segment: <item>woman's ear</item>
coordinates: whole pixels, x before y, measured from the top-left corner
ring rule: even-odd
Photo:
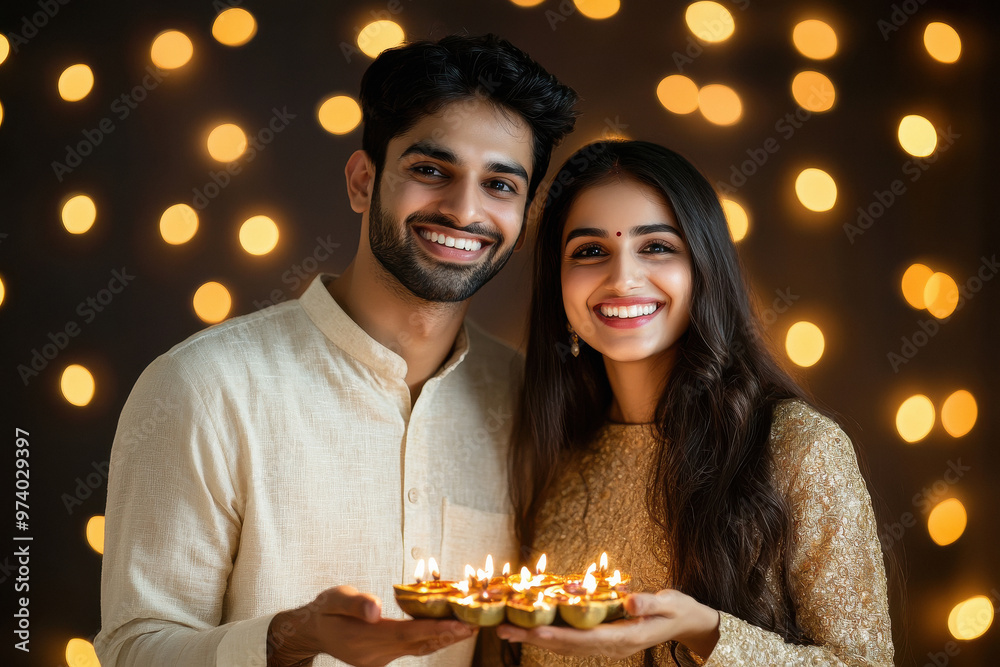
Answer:
[[[371,196],[375,180],[375,167],[364,150],[357,150],[350,157],[345,168],[346,185],[351,206],[356,213],[363,213],[368,210],[371,202]]]

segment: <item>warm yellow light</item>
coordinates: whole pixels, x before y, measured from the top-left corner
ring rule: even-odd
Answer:
[[[193,298],[193,307],[198,317],[207,323],[212,324],[222,321],[228,316],[232,305],[232,301],[229,291],[221,284],[213,281],[203,284],[196,292]]]
[[[798,23],[793,30],[793,43],[798,51],[808,58],[820,60],[829,58],[836,54],[838,46],[838,41],[836,33],[830,25],[820,20],[810,19]]]
[[[822,332],[818,326],[808,321],[800,321],[792,325],[787,332],[785,346],[788,357],[796,364],[803,367],[808,367],[817,363],[822,356],[825,348],[825,340]]]
[[[898,129],[898,139],[901,146],[907,153],[917,157],[926,157],[933,153],[937,145],[937,133],[932,123],[924,117],[917,115],[907,115],[900,122]]]
[[[952,436],[957,438],[966,435],[975,425],[978,415],[978,406],[974,397],[968,390],[958,390],[945,399],[941,409],[941,422],[947,432]]]
[[[668,76],[661,80],[656,89],[657,98],[666,109],[676,114],[688,114],[698,109],[699,103],[698,99],[699,91],[697,85],[689,78],[680,74]]]
[[[545,0],[511,0],[512,3],[518,6],[523,7],[532,7],[542,3]]]
[[[89,196],[80,194],[72,197],[63,205],[61,213],[62,223],[66,230],[73,234],[81,234],[87,232],[93,225],[96,220],[96,206],[94,202]]]
[[[914,263],[903,274],[901,285],[904,298],[911,306],[918,309],[922,309],[926,307],[924,299],[924,291],[928,280],[935,272],[924,264]]]
[[[220,162],[230,162],[240,157],[247,148],[247,138],[241,128],[234,124],[226,123],[217,126],[211,132],[207,141],[207,147],[211,157]]]
[[[931,22],[925,29],[923,38],[925,47],[930,55],[935,59],[944,63],[955,63],[960,57],[962,48],[961,39],[957,32],[950,25],[940,22]]]
[[[938,319],[942,319],[952,314],[957,307],[960,296],[957,283],[948,274],[941,272],[936,272],[929,277],[924,289],[924,298],[925,306],[930,313]]]
[[[1,306],[5,298],[5,285],[1,277],[0,280],[0,304]]]
[[[66,662],[68,667],[101,667],[93,645],[87,640],[79,638],[73,638],[68,641],[66,648],[65,655]]]
[[[95,382],[93,376],[88,369],[80,365],[72,364],[63,371],[60,381],[60,388],[65,399],[70,403],[77,406],[85,406],[90,403],[95,392]]]
[[[818,212],[828,211],[835,205],[837,197],[837,188],[836,183],[830,174],[818,168],[806,168],[797,176],[795,183],[795,191],[799,200],[807,209]]]
[[[277,225],[271,218],[263,215],[257,215],[246,220],[241,227],[239,233],[239,239],[242,246],[248,253],[255,255],[263,255],[272,251],[278,242],[279,232]]]
[[[88,543],[97,553],[104,554],[105,530],[105,517],[101,515],[90,517],[86,527],[86,535]]]
[[[994,609],[992,603],[988,597],[980,595],[968,599],[955,606],[949,615],[948,622],[948,628],[954,638],[962,640],[971,640],[983,635],[991,626],[994,616]]]
[[[953,543],[963,534],[967,524],[967,514],[964,505],[957,498],[951,498],[941,502],[934,507],[928,515],[927,526],[930,537],[936,544],[943,546]]]
[[[603,19],[608,18],[616,14],[620,8],[620,0],[574,0],[574,4],[579,11],[585,16],[592,19]]]
[[[0,34],[0,65],[4,62],[8,56],[10,51],[10,45],[8,40],[4,34]]]
[[[721,203],[733,241],[738,242],[744,239],[749,229],[749,218],[745,209],[737,202],[727,198],[722,198]]]
[[[195,236],[199,224],[198,215],[192,207],[186,204],[180,203],[168,207],[161,216],[159,224],[160,233],[166,243],[176,245],[185,243]]]
[[[907,442],[912,443],[920,441],[928,435],[933,427],[935,419],[935,409],[930,399],[926,396],[919,394],[906,399],[898,409],[896,417],[896,426],[898,434]]]
[[[193,45],[190,39],[182,32],[175,30],[167,30],[159,34],[154,40],[151,47],[151,59],[156,66],[163,69],[176,69],[188,63],[193,55]]]
[[[742,115],[742,104],[738,95],[732,88],[721,84],[710,84],[701,88],[698,95],[699,109],[706,119],[715,124],[722,125],[730,125],[736,123]]]
[[[3,106],[1,102],[0,104],[0,125],[2,125],[3,119]]]
[[[792,95],[796,102],[804,109],[814,112],[825,112],[832,108],[836,99],[836,92],[832,81],[821,73],[814,71],[803,71],[796,75],[792,82]]]
[[[377,57],[384,50],[398,46],[404,42],[405,34],[400,25],[390,20],[378,20],[368,24],[358,33],[357,42],[362,52],[373,58]]]
[[[359,125],[362,119],[362,112],[358,103],[351,96],[330,96],[322,102],[316,115],[322,127],[330,133],[339,135],[349,133]]]
[[[79,101],[88,95],[94,86],[94,76],[91,68],[84,64],[74,64],[63,71],[58,80],[58,90],[61,97],[67,101]]]
[[[222,44],[233,47],[240,46],[251,40],[257,32],[257,26],[254,16],[248,11],[242,8],[236,7],[225,10],[218,15],[213,23],[212,30],[213,37]]]
[[[735,29],[735,22],[731,13],[723,6],[716,2],[706,0],[693,3],[686,8],[685,19],[687,25],[694,35],[703,41],[713,43],[721,42],[731,37]]]

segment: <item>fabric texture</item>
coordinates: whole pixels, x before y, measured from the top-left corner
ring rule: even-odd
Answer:
[[[412,409],[404,359],[369,337],[334,301],[320,276],[300,298],[206,329],[156,359],[139,378],[121,414],[111,457],[102,579],[102,629],[95,642],[103,666],[265,666],[267,628],[274,613],[306,604],[328,587],[347,584],[380,597],[385,617],[405,618],[393,599],[392,584],[411,581],[418,558],[435,557],[445,579],[460,579],[466,562],[481,568],[488,553],[499,563],[517,560],[507,488],[507,453],[520,361],[515,352],[466,323],[444,365],[424,386]],[[472,639],[430,656],[400,659],[399,665],[468,665],[474,649]],[[318,666],[344,664],[322,655],[313,663]]]
[[[893,652],[884,567],[871,501],[850,440],[835,423],[799,401],[785,401],[776,407],[770,435],[776,483],[789,502],[794,524],[792,569],[793,601],[801,628],[818,646],[792,646],[773,633],[722,612],[719,641],[707,661],[689,654],[690,661],[708,667],[729,667],[759,665],[892,666]],[[645,491],[654,456],[655,441],[650,425],[607,424],[589,449],[567,462],[552,494],[540,512],[534,550],[546,553],[550,571],[581,572],[607,550],[611,568],[632,574],[632,590],[654,592],[671,587],[670,558],[661,533],[646,510]],[[644,665],[641,651],[620,662],[601,657],[579,658],[560,656],[525,644],[521,665]],[[654,647],[656,665],[676,665],[665,645]]]

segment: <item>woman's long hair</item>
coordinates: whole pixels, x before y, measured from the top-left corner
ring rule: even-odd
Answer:
[[[769,436],[774,407],[779,400],[804,397],[804,393],[777,364],[765,345],[719,199],[706,179],[684,157],[658,145],[638,141],[590,143],[568,159],[550,186],[539,226],[534,262],[534,283],[524,383],[512,445],[511,479],[518,537],[526,547],[533,543],[536,517],[563,456],[588,446],[606,420],[612,394],[601,355],[581,342],[580,357],[570,357],[560,278],[561,240],[568,211],[582,190],[619,179],[631,179],[661,192],[678,222],[691,258],[692,290],[689,328],[679,341],[676,359],[656,408],[654,423],[659,442],[646,498],[650,515],[662,529],[671,559],[672,586],[713,608],[728,612],[796,643],[804,643],[788,594],[790,512],[772,477]],[[768,584],[769,576],[779,576],[777,593]]]

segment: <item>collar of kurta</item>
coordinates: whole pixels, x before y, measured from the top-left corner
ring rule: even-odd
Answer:
[[[316,276],[299,299],[300,305],[318,329],[335,345],[349,355],[379,373],[391,377],[404,378],[407,370],[406,362],[402,357],[377,341],[348,316],[328,291],[327,284],[338,276],[328,274],[321,274]],[[452,352],[433,377],[441,378],[447,375],[465,359],[470,347],[467,325],[464,321],[452,347]]]

